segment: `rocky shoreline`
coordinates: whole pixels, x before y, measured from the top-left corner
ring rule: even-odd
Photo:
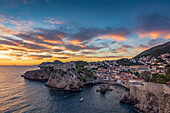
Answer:
[[[148,99],[140,100],[140,101],[129,93],[125,93],[121,95],[120,100],[119,98],[120,103],[125,103],[129,104],[134,105],[135,109],[136,109],[144,113],[159,113],[159,105],[158,100],[156,96],[149,92],[146,92],[146,98]]]
[[[46,86],[60,90],[75,91],[79,91],[86,85],[92,85],[100,83],[100,82],[95,80],[94,78],[87,76],[85,72],[81,72],[80,74],[76,68],[70,68],[65,71],[61,69],[54,69],[50,67],[45,67],[47,68],[44,68],[36,70],[28,71],[23,75],[22,76],[26,79],[38,81],[43,81],[47,82],[45,84]]]
[[[169,113],[170,109],[170,95],[169,88],[162,84],[150,83],[144,83],[144,85],[142,86],[133,86],[130,88],[130,92],[122,94],[119,99],[120,103],[125,103],[129,104],[134,105],[135,109],[143,113]],[[161,87],[157,89],[153,90],[152,84],[153,85],[156,87],[160,86],[164,87],[164,89],[160,89]]]
[[[105,93],[112,90],[109,85],[94,79],[94,76],[89,75],[89,70],[88,72],[82,68],[80,69],[75,66],[70,66],[64,67],[65,65],[62,67],[58,66],[55,68],[48,66],[38,69],[39,70],[28,71],[23,75],[22,75],[25,79],[41,81],[45,81],[45,85],[51,88],[58,89],[56,90],[75,91],[81,91],[84,86],[87,85],[101,84],[99,88],[95,91],[100,91],[101,93]],[[169,105],[170,107],[170,91],[168,87],[161,84],[149,83],[142,83],[142,85],[140,86],[130,85],[130,92],[122,94],[119,100],[121,104],[122,103],[127,103],[133,105],[134,105],[135,109],[139,110],[140,112],[147,113],[166,113],[170,110]]]

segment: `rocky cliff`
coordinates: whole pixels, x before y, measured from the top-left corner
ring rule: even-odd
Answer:
[[[85,84],[76,77],[80,75],[79,74],[76,69],[72,68],[74,69],[69,69],[65,71],[64,71],[60,69],[59,69],[52,71],[48,80],[45,84],[46,86],[53,87],[57,89],[66,90],[70,90],[75,91],[80,90],[81,86],[82,88],[83,86]]]
[[[146,92],[145,95],[147,97],[142,100],[136,100],[138,99],[129,93],[122,94],[119,100],[121,103],[126,103],[134,105],[135,108],[140,111],[144,113],[159,113],[159,105],[158,98],[153,94],[149,92]]]
[[[85,85],[89,84],[93,84],[98,83],[94,81],[94,77],[93,76],[89,76],[89,74],[82,70],[81,71],[76,68],[70,68],[66,70],[59,69],[55,69],[51,67],[45,67],[40,69],[31,71],[27,71],[24,76],[27,79],[33,80],[48,81],[44,84],[47,86],[55,88],[55,89],[66,90],[78,91],[79,90]]]
[[[140,86],[130,85],[130,93],[123,94],[120,98],[120,102],[122,103],[126,103],[133,104],[135,108],[144,113],[169,113],[170,109],[170,88],[167,86],[163,84],[152,83],[146,82],[142,82],[142,85]]]
[[[34,80],[47,81],[49,77],[51,72],[52,72],[51,68],[43,68],[45,69],[40,69],[31,71],[27,71],[24,75],[25,78],[27,79]]]

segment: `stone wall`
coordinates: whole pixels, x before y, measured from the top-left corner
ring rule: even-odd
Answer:
[[[164,106],[165,109],[169,108],[169,103],[170,105],[168,98],[169,100],[170,96],[169,98],[170,94],[170,88],[167,86],[163,84],[154,83],[146,82],[142,82],[142,85],[138,86],[140,85],[137,86],[130,84],[130,94],[134,96],[136,98],[138,99],[136,100],[142,101],[146,99],[147,98],[145,94],[147,93],[145,92],[149,92],[153,94],[158,98],[159,106],[159,111],[162,111],[159,113],[164,113],[162,109],[163,109]],[[168,101],[165,102],[165,94],[166,96],[166,100],[168,100]],[[166,106],[165,104],[166,102]]]
[[[74,62],[67,62],[63,64],[60,64],[54,65],[54,70],[59,69],[64,70],[62,71],[67,71],[65,70],[72,68],[76,68],[76,63]]]

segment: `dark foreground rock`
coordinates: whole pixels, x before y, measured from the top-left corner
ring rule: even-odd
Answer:
[[[97,92],[100,91],[102,93],[106,93],[108,91],[112,91],[113,89],[107,84],[101,84],[99,88],[101,88],[96,90]]]
[[[105,85],[100,85],[100,92],[102,93],[106,93],[107,91],[107,86]]]
[[[160,108],[159,112],[162,113],[166,113],[170,112],[170,94],[163,94],[163,102],[160,106]]]
[[[38,69],[40,70],[27,71],[24,76],[26,79],[34,80],[47,81],[50,75],[51,71],[47,69],[48,70],[42,69],[44,70],[40,69],[42,70]]]
[[[50,76],[48,80],[45,84],[46,86],[53,87],[57,89],[66,90],[78,91],[83,87],[83,83],[76,77],[79,75],[75,69],[70,69],[66,71],[66,72],[60,69],[56,70],[53,70],[55,71],[51,72]]]
[[[119,100],[121,102],[119,103],[124,103],[133,104],[133,105],[138,103],[137,99],[132,96],[129,92],[122,94]]]
[[[135,108],[140,111],[144,113],[160,113],[159,110],[159,104],[158,99],[153,93],[147,92],[145,93],[145,97],[147,97],[142,100],[140,100],[140,101],[135,98],[128,92],[129,93],[125,93],[121,95],[120,100],[119,98],[120,103],[126,103],[134,105]]]
[[[65,70],[59,69],[54,69],[50,67],[45,67],[37,70],[29,71],[27,71],[24,75],[23,74],[24,78],[32,80],[47,81],[45,84],[45,85],[56,89],[63,90],[79,91],[84,85],[93,84],[97,84],[98,82],[99,81],[95,81],[93,77],[89,77],[85,72],[78,73],[80,72],[75,68],[70,68]]]
[[[139,102],[139,103],[135,105],[136,106],[134,107],[140,111],[144,112],[145,113],[159,113],[159,104],[158,99],[154,94],[150,92],[146,92],[145,94],[146,98],[145,98]]]

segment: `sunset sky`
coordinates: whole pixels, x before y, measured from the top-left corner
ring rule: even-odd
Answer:
[[[0,65],[35,65],[45,61],[49,61],[60,60],[64,62],[68,61],[83,60],[90,61],[113,60],[123,58],[131,58],[144,50],[157,45],[170,41],[170,0],[0,0]]]

